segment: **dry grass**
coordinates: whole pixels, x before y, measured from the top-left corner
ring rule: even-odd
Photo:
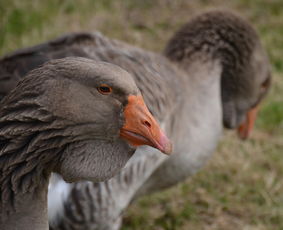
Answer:
[[[86,0],[77,1],[71,0],[28,1],[16,0],[0,0],[0,52],[3,54],[18,48],[38,43],[57,36],[65,32],[87,30],[99,30],[107,35],[153,51],[160,51],[170,36],[185,22],[194,14],[204,10],[218,7],[235,10],[251,21],[255,25],[270,56],[274,75],[273,87],[263,106],[258,120],[256,129],[251,140],[244,142],[239,141],[233,133],[227,133],[209,164],[193,178],[167,191],[144,198],[132,206],[127,212],[123,229],[158,230],[188,229],[231,230],[239,229],[248,230],[283,230],[283,182],[281,178],[283,174],[283,64],[282,58],[283,50],[283,0],[233,0],[229,1],[221,0],[197,0],[193,1],[179,0],[142,0],[102,0],[98,1]]]

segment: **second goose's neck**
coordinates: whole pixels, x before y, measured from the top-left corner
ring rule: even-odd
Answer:
[[[183,180],[194,173],[207,162],[215,148],[222,131],[222,105],[221,107],[220,77],[222,69],[220,64],[216,61],[212,62],[201,61],[196,61],[190,63],[187,67],[187,72],[186,90],[183,97],[183,103],[179,104],[178,112],[173,116],[171,121],[173,140],[176,154],[171,156],[170,160],[166,161],[155,173],[143,187],[139,193],[142,194],[171,186]]]

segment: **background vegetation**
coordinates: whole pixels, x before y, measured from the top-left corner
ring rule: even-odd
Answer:
[[[88,31],[99,30],[107,36],[125,41],[152,51],[160,52],[171,35],[193,15],[207,9],[216,8],[227,8],[238,12],[253,23],[258,31],[270,57],[273,73],[273,87],[263,105],[256,125],[256,129],[249,141],[242,142],[238,140],[233,132],[227,132],[214,156],[208,165],[193,178],[169,190],[141,199],[130,208],[126,213],[123,230],[160,230],[186,229],[232,230],[236,229],[251,230],[279,230],[283,228],[283,128],[283,0],[187,0],[82,0],[78,1],[72,0],[26,0],[0,0],[0,51],[1,55],[19,48],[35,44],[55,37],[63,33],[73,31]]]

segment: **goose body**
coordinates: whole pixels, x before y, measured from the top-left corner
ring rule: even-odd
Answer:
[[[0,105],[0,192],[1,196],[0,207],[0,229],[10,230],[19,229],[48,229],[47,214],[47,195],[49,178],[52,172],[58,172],[66,181],[73,182],[83,180],[102,181],[110,178],[122,168],[132,155],[137,145],[157,143],[156,147],[167,153],[170,144],[145,106],[139,91],[130,74],[117,66],[84,58],[66,58],[48,62],[41,67],[30,72],[24,79],[20,81],[16,88],[3,99]],[[128,116],[128,112],[135,113],[135,116]],[[131,135],[131,130],[135,130],[135,135]],[[144,125],[140,120],[149,124]],[[151,139],[151,133],[155,137]]]
[[[4,70],[13,76],[21,77],[21,71],[25,71],[37,61],[68,56],[81,56],[116,64],[131,73],[144,97],[149,109],[161,124],[173,141],[176,155],[166,158],[150,147],[139,148],[120,174],[105,182],[98,183],[86,182],[77,183],[67,187],[58,177],[52,186],[65,187],[60,204],[56,207],[52,206],[53,213],[51,222],[52,229],[119,229],[121,222],[121,215],[123,211],[135,197],[153,192],[173,185],[185,179],[200,169],[211,156],[221,136],[223,125],[228,128],[236,128],[243,122],[243,130],[247,133],[249,124],[245,124],[245,116],[259,102],[266,92],[270,81],[268,62],[257,35],[251,26],[241,18],[228,12],[218,11],[212,11],[195,17],[176,34],[169,43],[163,55],[157,54],[134,47],[115,40],[108,39],[99,33],[87,33],[71,34],[35,47],[20,51],[2,60],[1,66],[6,66]],[[9,63],[17,63],[20,68],[7,71]]]

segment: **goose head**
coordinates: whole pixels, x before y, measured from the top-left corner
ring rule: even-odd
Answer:
[[[230,40],[231,44],[234,44],[234,56],[237,51],[236,58],[229,58],[224,54],[222,58],[223,70],[221,78],[221,90],[223,113],[223,123],[225,128],[232,129],[237,129],[238,135],[241,139],[248,139],[255,122],[258,110],[262,100],[266,96],[271,84],[271,77],[270,66],[268,58],[253,27],[236,15],[230,14],[229,18],[242,27],[238,36],[242,35],[243,40],[235,38]]]
[[[0,134],[15,143],[13,148],[19,148],[26,152],[21,155],[33,154],[32,159],[42,159],[38,164],[44,164],[43,168],[48,164],[52,171],[60,173],[64,179],[71,182],[81,180],[87,180],[100,181],[110,178],[122,168],[138,146],[147,145],[154,147],[167,154],[171,153],[171,143],[161,130],[158,124],[148,110],[138,89],[129,73],[117,66],[108,63],[98,62],[83,58],[66,58],[50,61],[39,68],[30,72],[4,100],[1,105]]]
[[[243,139],[248,137],[255,121],[257,110],[261,101],[266,94],[270,86],[271,80],[270,67],[267,56],[261,44],[259,37],[254,29],[246,20],[232,12],[219,10],[212,10],[194,17],[175,34],[168,44],[165,50],[165,55],[171,60],[180,64],[186,69],[187,65],[196,59],[210,60],[219,62],[222,70],[221,77],[221,93],[223,116],[223,124],[225,128],[232,129],[238,129],[239,136]]]

